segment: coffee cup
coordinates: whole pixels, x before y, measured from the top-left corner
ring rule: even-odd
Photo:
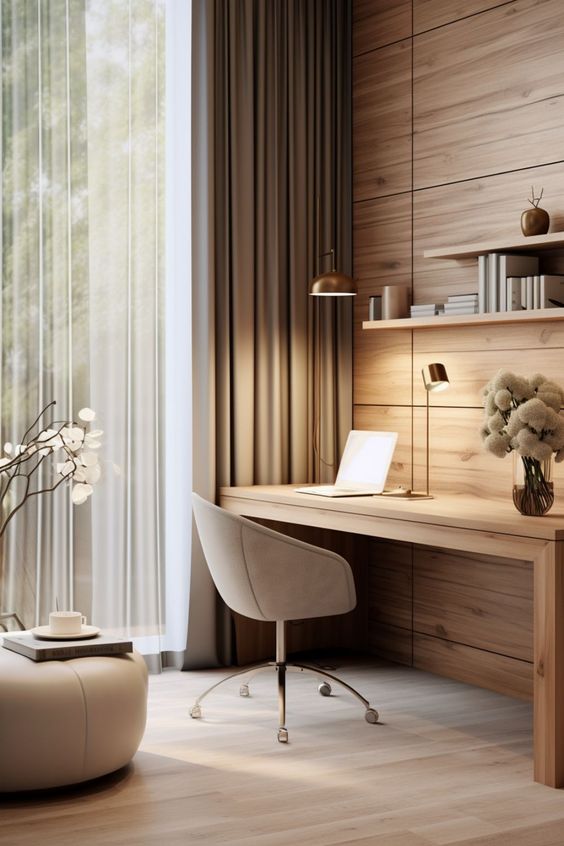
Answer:
[[[82,626],[86,624],[86,617],[79,612],[73,611],[56,611],[49,614],[49,626],[52,634],[59,635],[67,635],[80,634],[82,630]]]

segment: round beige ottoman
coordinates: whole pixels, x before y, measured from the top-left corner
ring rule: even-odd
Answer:
[[[36,662],[0,647],[0,791],[14,791],[46,788],[74,784],[112,772],[127,764],[136,752],[143,735],[146,719],[147,685],[147,668],[139,653],[108,657],[88,657],[59,661]]]

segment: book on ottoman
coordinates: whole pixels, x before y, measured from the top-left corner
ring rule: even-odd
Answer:
[[[37,638],[31,633],[26,633],[2,635],[3,647],[18,653],[35,661],[59,660],[92,656],[110,656],[133,652],[133,645],[131,640],[126,640],[108,635],[99,635],[95,638],[87,641],[83,640],[48,641]]]

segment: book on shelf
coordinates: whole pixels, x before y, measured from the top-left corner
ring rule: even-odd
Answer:
[[[564,275],[556,275],[542,274],[539,278],[539,308],[560,308],[564,307]]]
[[[87,640],[76,640],[54,641],[37,638],[30,632],[2,635],[2,646],[7,649],[16,652],[37,662],[53,660],[60,660],[92,656],[109,656],[130,653],[134,650],[132,641],[107,635],[99,635],[95,638]]]
[[[478,303],[478,293],[470,293],[471,294],[448,295],[447,303]]]
[[[488,301],[487,290],[487,255],[480,255],[478,258],[478,307],[479,313],[486,313]]]
[[[369,297],[369,320],[373,321],[382,319],[382,295],[374,295]]]
[[[512,310],[511,303],[507,296],[507,278],[521,276],[525,276],[538,274],[539,268],[539,260],[537,256],[523,255],[499,254],[499,282],[500,288],[499,311],[508,311]]]
[[[487,290],[488,294],[487,311],[491,313],[498,311],[499,303],[499,293],[498,289],[499,283],[499,254],[495,253],[491,253],[486,257],[488,258],[487,267]]]
[[[520,276],[511,276],[506,279],[506,293],[507,311],[513,311],[520,310],[526,307],[522,305],[521,296],[521,286],[522,280]]]
[[[444,315],[463,314],[479,314],[477,305],[475,306],[463,306],[455,305],[451,308],[449,308],[445,305]]]

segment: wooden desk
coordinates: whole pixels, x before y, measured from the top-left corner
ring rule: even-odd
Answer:
[[[534,571],[534,779],[552,787],[564,787],[564,538],[564,513],[559,510],[542,518],[527,518],[518,514],[511,503],[456,495],[417,502],[407,502],[375,497],[362,497],[333,499],[295,493],[292,486],[256,486],[220,489],[220,505],[229,511],[246,516],[319,527],[387,539],[532,561]]]

